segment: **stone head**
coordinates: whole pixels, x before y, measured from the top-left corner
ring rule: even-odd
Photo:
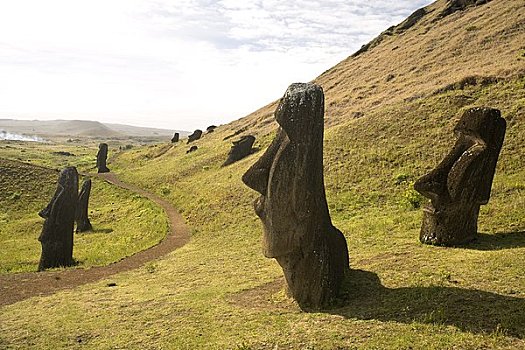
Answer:
[[[434,208],[453,203],[468,203],[486,204],[490,197],[491,188],[497,161],[503,142],[506,126],[506,121],[502,118],[499,110],[488,108],[473,108],[464,112],[454,130],[457,140],[453,148],[441,163],[432,171],[418,180],[415,185],[415,189],[432,200]]]
[[[262,157],[244,174],[242,180],[249,187],[259,192],[261,196],[255,203],[255,211],[262,221],[264,228],[263,250],[266,257],[280,257],[301,249],[301,245],[310,244],[306,233],[312,231],[308,226],[313,220],[306,220],[304,217],[322,215],[326,206],[324,192],[322,156],[324,101],[322,88],[313,84],[292,84],[286,92],[275,112],[275,117],[280,127],[274,140]],[[313,209],[321,206],[321,210]]]

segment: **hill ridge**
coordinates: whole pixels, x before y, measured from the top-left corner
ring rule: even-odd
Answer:
[[[337,125],[357,117],[366,116],[371,110],[400,101],[432,95],[436,91],[459,83],[463,80],[473,76],[511,79],[525,75],[525,15],[525,6],[521,0],[510,0],[490,1],[481,5],[469,0],[439,0],[423,8],[425,15],[421,16],[421,8],[411,15],[420,13],[413,18],[409,17],[396,26],[389,28],[390,35],[381,34],[366,45],[373,46],[359,53],[351,55],[315,78],[313,82],[322,86],[325,92],[325,123],[327,127]],[[266,134],[277,127],[271,118],[278,101],[274,101],[227,125],[233,130],[249,129],[253,132]],[[444,17],[439,17],[447,8],[463,4],[463,6]],[[395,33],[392,28],[403,28],[402,32]],[[379,43],[371,45],[378,37],[382,38]]]

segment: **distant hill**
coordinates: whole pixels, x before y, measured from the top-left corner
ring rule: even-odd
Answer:
[[[127,125],[102,123],[97,121],[75,120],[54,120],[48,121],[30,120],[0,119],[0,131],[4,131],[13,134],[44,137],[62,137],[66,136],[71,137],[106,138],[148,137],[154,137],[164,138],[173,136],[174,132],[178,132],[183,136],[188,135],[190,132],[183,131],[131,126]]]

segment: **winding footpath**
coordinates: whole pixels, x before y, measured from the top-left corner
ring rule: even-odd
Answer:
[[[171,204],[158,196],[133,185],[121,182],[114,173],[97,174],[97,176],[112,184],[144,196],[162,207],[169,219],[169,231],[164,240],[157,245],[125,258],[115,263],[105,266],[84,269],[80,268],[72,268],[58,271],[22,273],[0,275],[0,306],[12,304],[34,296],[40,296],[49,295],[61,290],[70,289],[105,278],[118,273],[135,269],[150,261],[157,259],[188,243],[190,236],[189,230],[182,217]]]

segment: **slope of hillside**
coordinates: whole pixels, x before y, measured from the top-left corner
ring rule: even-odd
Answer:
[[[406,29],[406,21],[400,24],[402,31],[392,30],[390,34],[382,34],[383,39],[375,46],[356,56],[351,56],[313,80],[323,87],[326,95],[326,123],[329,127],[351,119],[368,115],[372,110],[393,103],[430,96],[440,88],[453,87],[453,85],[484,84],[490,81],[525,75],[525,3],[521,0],[501,0],[491,1],[483,5],[471,6],[442,17],[442,13],[453,3],[468,3],[473,1],[439,0],[424,9],[425,15]],[[273,127],[272,114],[277,102],[273,102],[250,115],[230,124],[232,130],[236,130],[269,124]]]
[[[274,260],[264,258],[260,250],[262,228],[251,203],[258,195],[242,184],[240,177],[263,151],[221,169],[231,142],[221,141],[230,132],[225,128],[196,141],[200,149],[186,155],[187,145],[179,144],[166,150],[166,144],[125,151],[111,166],[121,176],[166,198],[181,210],[193,232],[191,243],[154,263],[111,279],[44,298],[35,298],[0,309],[0,344],[7,347],[52,349],[78,346],[92,349],[129,348],[219,349],[451,349],[525,349],[525,279],[521,278],[525,265],[525,169],[523,161],[523,146],[525,142],[525,83],[523,79],[450,91],[431,97],[380,108],[369,116],[327,130],[325,141],[325,176],[328,203],[334,224],[344,233],[348,242],[352,272],[344,289],[344,297],[335,309],[317,313],[303,313],[285,295],[281,269]],[[491,200],[482,210],[479,223],[480,237],[478,241],[463,248],[426,247],[418,242],[422,200],[411,188],[412,181],[433,168],[454,144],[452,130],[462,109],[476,105],[490,105],[501,109],[508,122],[508,130],[496,173]],[[268,136],[257,141],[263,149],[272,139]],[[116,283],[116,288],[107,288],[109,282]]]
[[[333,85],[325,85],[328,127],[325,131],[325,178],[328,204],[334,224],[344,233],[348,243],[352,272],[344,286],[342,298],[333,309],[315,313],[303,313],[285,294],[281,268],[274,260],[264,258],[260,250],[262,227],[252,207],[257,194],[242,184],[241,175],[257,160],[273,138],[275,123],[269,117],[274,108],[268,106],[248,117],[219,128],[195,142],[199,150],[187,154],[187,144],[148,146],[123,152],[113,161],[111,169],[127,180],[157,193],[179,208],[193,230],[192,242],[153,264],[110,280],[44,298],[36,298],[0,309],[0,346],[27,348],[83,347],[92,349],[131,348],[222,349],[525,349],[525,259],[525,168],[523,158],[525,139],[525,81],[518,56],[511,60],[512,45],[522,46],[522,1],[498,0],[441,16],[451,2],[440,1],[428,7],[428,14],[400,34],[387,35],[379,44],[327,71],[319,80]],[[478,241],[461,248],[446,248],[421,245],[418,240],[423,200],[412,188],[413,181],[433,168],[452,147],[454,140],[453,129],[464,109],[476,106],[498,107],[509,125],[493,184],[491,200],[481,209]],[[256,133],[258,152],[230,166],[221,167],[234,140],[246,133]],[[449,42],[468,39],[479,44],[482,37],[492,38],[486,44],[487,58],[466,41],[467,51],[456,50]],[[442,47],[434,47],[435,63],[418,45],[430,32]],[[359,90],[390,73],[405,75],[378,83],[377,90]],[[424,71],[405,71],[408,66],[428,59],[433,63]],[[473,74],[487,77],[504,75],[506,79],[473,79],[441,89]],[[477,23],[476,18],[493,30],[466,30],[465,23]],[[386,53],[404,49],[408,54],[391,61]],[[426,35],[417,35],[425,23],[432,26]],[[353,111],[365,113],[362,118],[352,118]],[[340,94],[349,98],[333,105]],[[108,281],[117,283],[117,288],[107,288]]]

